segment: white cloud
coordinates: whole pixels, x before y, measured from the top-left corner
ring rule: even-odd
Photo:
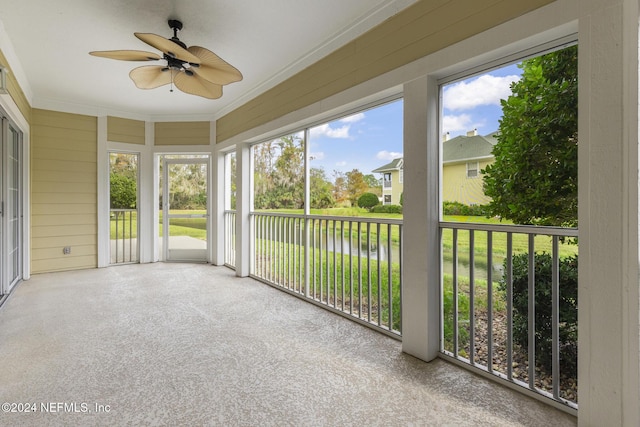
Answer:
[[[329,124],[322,124],[324,125],[317,126],[311,129],[311,136],[326,136],[330,138],[340,138],[344,139],[349,138],[349,134],[350,126],[346,125],[338,128],[331,128]]]
[[[464,81],[450,85],[444,90],[443,99],[443,104],[446,109],[454,111],[459,110],[468,110],[483,105],[500,105],[500,99],[506,99],[511,93],[510,87],[511,83],[520,79],[518,75],[512,75],[500,77],[489,75],[483,75],[469,82]]]
[[[345,161],[341,161],[336,163],[336,166],[341,167],[343,167],[347,165],[347,162]]]
[[[323,160],[325,157],[325,153],[323,152],[313,152],[309,153],[310,160]]]
[[[340,120],[340,122],[345,123],[353,123],[361,120],[365,118],[365,114],[363,113],[356,113],[356,114],[346,117]]]
[[[391,152],[384,150],[377,153],[376,156],[377,159],[382,160],[390,161],[397,158],[403,157],[403,153],[397,152]]]
[[[471,125],[472,119],[470,115],[466,114],[459,115],[445,115],[443,118],[443,132],[452,132],[466,131],[472,129]]]

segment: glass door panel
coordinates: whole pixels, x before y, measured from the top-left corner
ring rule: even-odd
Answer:
[[[5,206],[5,211],[7,219],[7,228],[8,232],[7,247],[7,282],[9,289],[22,277],[21,260],[22,223],[21,198],[21,176],[20,135],[19,131],[9,125],[9,139],[7,142],[7,165],[8,169],[7,196]]]
[[[163,246],[165,260],[172,261],[208,262],[208,214],[207,209],[208,187],[208,159],[200,158],[185,158],[183,159],[165,159],[163,173]]]

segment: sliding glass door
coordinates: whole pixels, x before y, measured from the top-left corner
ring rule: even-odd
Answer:
[[[1,280],[0,287],[0,294],[7,294],[22,277],[23,216],[22,143],[22,132],[0,111],[2,118],[2,131],[0,137],[0,216],[1,220],[0,225],[0,276]]]

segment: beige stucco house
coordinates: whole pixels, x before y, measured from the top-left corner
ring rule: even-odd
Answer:
[[[403,166],[403,158],[396,158],[389,163],[373,170],[372,173],[380,173],[382,176],[382,203],[386,205],[399,205],[403,189],[403,177],[404,173]]]
[[[488,203],[490,199],[483,192],[482,170],[494,161],[492,150],[497,141],[494,133],[484,136],[478,135],[476,129],[464,135],[457,136],[451,139],[443,138],[442,189],[442,201],[460,202],[466,205],[480,205]],[[403,158],[396,158],[389,163],[373,170],[372,173],[380,173],[382,177],[382,204],[400,204],[400,198],[404,189],[404,163]]]
[[[484,136],[478,135],[476,129],[466,134],[443,140],[442,189],[442,201],[459,202],[469,206],[487,204],[491,199],[485,195],[483,189],[482,170],[494,161],[492,150],[497,141],[494,133]]]

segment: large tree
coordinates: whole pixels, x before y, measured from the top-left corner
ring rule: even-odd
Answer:
[[[523,61],[519,66],[523,70],[522,78],[511,86],[512,93],[506,100],[502,100],[503,117],[500,121],[497,143],[493,150],[495,162],[484,169],[484,192],[492,199],[489,205],[489,212],[520,224],[577,226],[577,146],[578,142],[577,123],[577,46],[568,48]]]
[[[311,209],[323,209],[333,207],[335,206],[335,201],[333,196],[334,186],[327,178],[324,169],[320,168],[311,168],[309,172],[310,187]]]
[[[254,149],[254,204],[256,209],[275,209],[292,208],[296,209],[304,207],[304,144],[301,138],[295,135],[288,135],[275,140],[256,145]]]
[[[346,172],[347,184],[347,190],[348,198],[352,206],[357,206],[357,201],[360,196],[366,192],[369,187],[366,181],[365,182],[364,174],[357,169],[353,169],[352,171]]]

